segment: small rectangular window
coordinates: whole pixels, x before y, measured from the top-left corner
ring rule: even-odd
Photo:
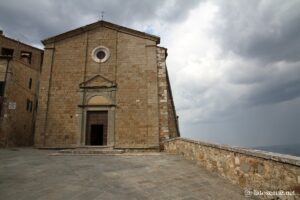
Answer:
[[[27,99],[26,108],[27,111],[29,111],[30,105],[30,101],[31,100]]]
[[[30,78],[29,81],[29,85],[28,86],[30,90],[32,86],[32,78]]]
[[[0,96],[4,96],[4,92],[5,82],[4,81],[0,81]]]
[[[38,108],[38,101],[36,101],[35,110],[39,109]]]
[[[25,51],[21,51],[20,58],[21,60],[29,64],[31,64],[32,53],[30,52]]]
[[[32,108],[33,102],[31,100],[29,103],[29,111],[32,112]]]
[[[2,48],[1,51],[1,55],[7,56],[11,56],[12,58],[14,51],[14,49],[6,48]]]

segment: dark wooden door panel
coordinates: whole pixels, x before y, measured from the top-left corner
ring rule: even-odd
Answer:
[[[91,145],[103,145],[103,125],[99,124],[92,124],[91,127]]]
[[[89,111],[87,112],[86,131],[86,145],[107,145],[107,138],[108,118],[108,112],[106,111]]]

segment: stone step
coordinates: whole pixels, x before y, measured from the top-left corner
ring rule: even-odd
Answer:
[[[96,150],[106,149],[113,150],[114,149],[113,146],[80,146],[75,148],[76,149],[98,149]]]
[[[125,152],[124,150],[116,149],[97,148],[78,148],[74,149],[68,149],[60,150],[59,153],[62,154],[120,154]]]

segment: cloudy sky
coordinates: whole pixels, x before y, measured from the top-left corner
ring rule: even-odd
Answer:
[[[234,1],[214,0],[207,1],[181,0],[81,0],[47,0],[43,1],[35,0],[0,0],[0,27],[6,35],[42,48],[40,40],[99,20],[101,11],[105,11],[104,20],[157,35],[161,37],[161,45],[167,47],[169,54],[167,62],[170,75],[175,102],[180,122],[181,136],[193,138],[214,142],[245,146],[257,146],[300,143],[300,9],[300,0],[294,0],[285,1],[279,0],[238,0]]]

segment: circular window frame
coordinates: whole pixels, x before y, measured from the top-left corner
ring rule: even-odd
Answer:
[[[110,56],[110,52],[108,48],[104,46],[99,46],[95,48],[94,48],[92,52],[92,57],[94,61],[98,63],[102,63],[106,62],[109,58]],[[100,59],[97,56],[97,54],[101,51],[105,53],[105,54],[104,58]]]

